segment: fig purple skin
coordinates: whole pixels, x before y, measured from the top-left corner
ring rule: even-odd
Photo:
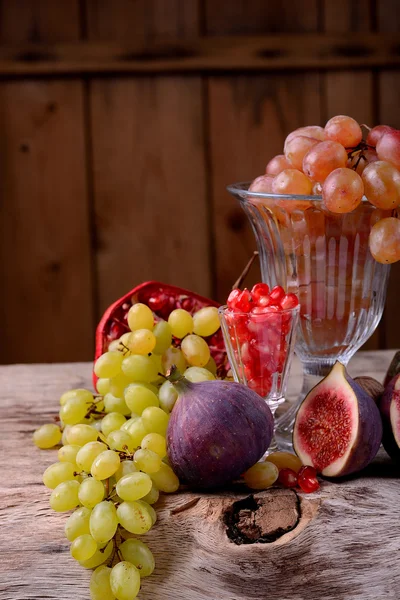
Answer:
[[[298,412],[293,435],[294,449],[303,462],[316,468],[318,472],[328,477],[340,477],[360,471],[370,463],[377,453],[382,439],[382,423],[379,410],[371,397],[348,375],[344,366],[337,362],[327,377],[311,390],[303,402]]]
[[[400,406],[400,372],[392,379],[386,387],[380,402],[380,408],[383,424],[383,438],[382,440],[384,448],[391,458],[397,462],[400,462],[400,449],[398,441],[400,441],[400,423],[398,417]]]
[[[172,411],[167,432],[168,457],[172,467],[179,479],[193,487],[208,489],[218,487],[230,482],[237,478],[260,459],[269,447],[273,433],[274,423],[272,414],[267,404],[258,394],[241,384],[233,382],[211,381],[192,383],[182,378],[174,384],[179,394],[178,399]]]

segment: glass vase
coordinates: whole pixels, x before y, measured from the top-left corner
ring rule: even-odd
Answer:
[[[390,216],[390,212],[377,209],[365,200],[352,213],[334,214],[325,210],[320,196],[279,195],[248,192],[248,183],[229,185],[228,190],[238,199],[249,219],[256,238],[260,260],[262,280],[271,286],[280,285],[287,291],[297,294],[300,304],[300,314],[295,351],[302,362],[304,378],[302,391],[297,401],[277,420],[277,437],[279,445],[286,450],[291,447],[294,421],[299,404],[311,388],[328,373],[337,360],[346,365],[355,352],[365,343],[375,330],[383,313],[390,267],[376,262],[369,251],[368,240],[371,227],[380,218]]]

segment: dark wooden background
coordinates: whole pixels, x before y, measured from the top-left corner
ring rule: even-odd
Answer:
[[[255,246],[245,216],[224,189],[229,182],[249,179],[263,172],[268,159],[281,151],[286,133],[301,125],[323,123],[334,114],[350,114],[363,123],[400,126],[400,11],[399,0],[0,0],[0,362],[69,361],[92,358],[94,326],[107,305],[141,281],[152,278],[186,287],[222,301]],[[399,297],[399,266],[392,270],[387,308],[381,326],[366,347],[373,348],[398,347],[400,338]]]

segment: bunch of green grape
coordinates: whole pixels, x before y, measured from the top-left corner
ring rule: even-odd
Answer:
[[[212,335],[220,327],[217,309],[209,307],[200,310],[193,317],[183,309],[174,310],[167,321],[154,322],[153,312],[145,304],[134,304],[128,313],[130,331],[111,344],[109,350],[97,359],[94,370],[99,379],[97,383],[98,396],[85,389],[73,389],[60,396],[59,424],[46,424],[34,432],[34,442],[40,448],[51,448],[59,444],[58,461],[47,468],[43,475],[43,483],[51,490],[50,507],[57,512],[73,511],[65,525],[65,535],[71,543],[71,556],[85,568],[94,569],[90,584],[91,600],[133,600],[139,592],[142,577],[150,576],[156,565],[150,548],[137,537],[148,532],[156,522],[155,506],[161,492],[172,493],[179,489],[179,480],[169,465],[167,457],[166,435],[170,413],[177,399],[175,388],[164,376],[174,364],[192,382],[215,379],[216,368],[206,342],[201,336]],[[180,348],[173,345],[173,339],[181,339]]]

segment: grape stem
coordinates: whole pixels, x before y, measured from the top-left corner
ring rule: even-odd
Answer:
[[[253,264],[253,263],[258,255],[258,251],[254,251],[252,256],[246,265],[239,277],[235,282],[232,287],[232,290],[238,288],[240,288],[242,284],[249,272]]]

